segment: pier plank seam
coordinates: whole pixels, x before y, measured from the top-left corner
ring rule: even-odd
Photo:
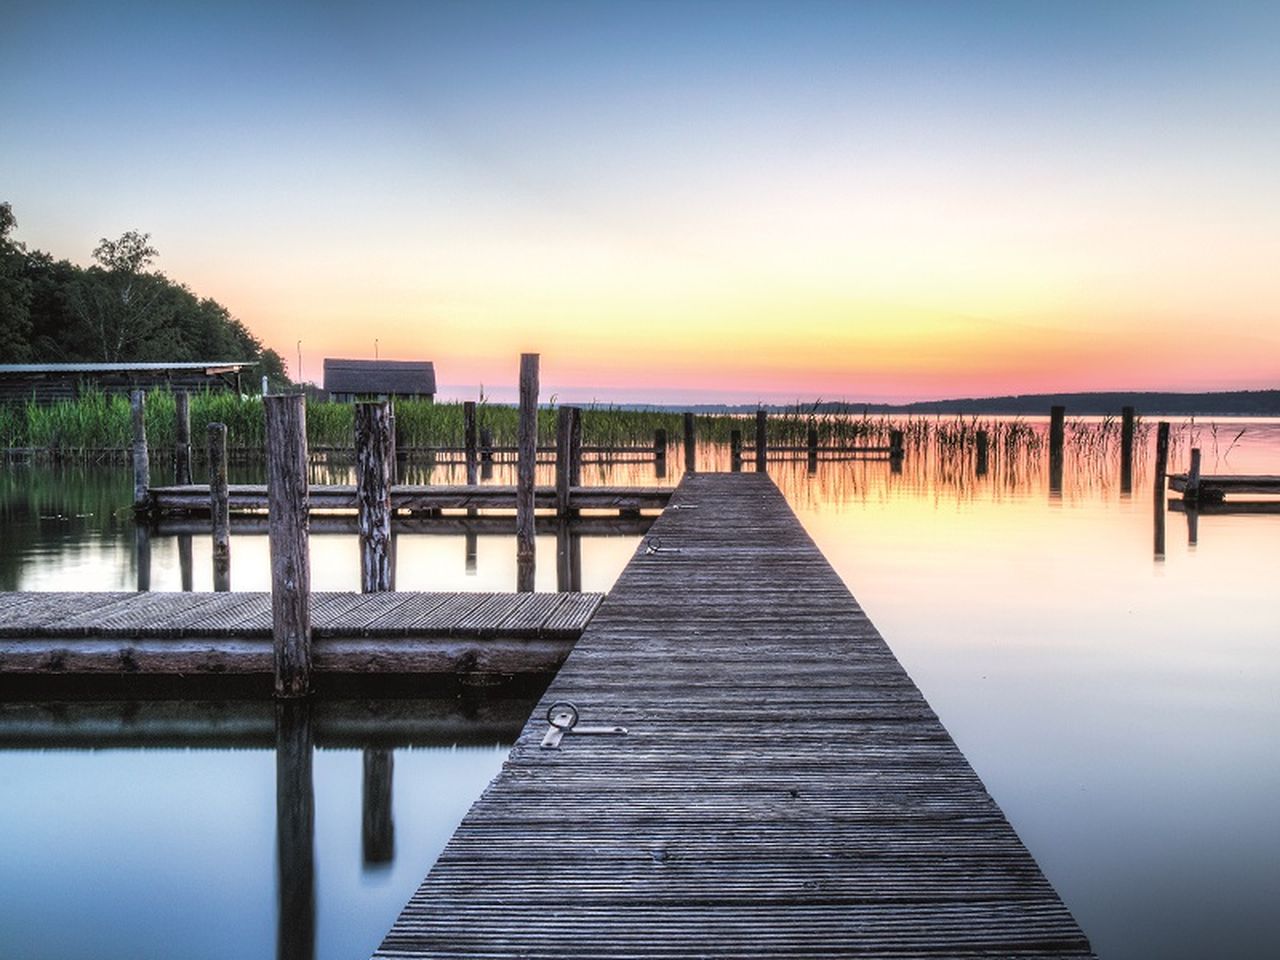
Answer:
[[[764,474],[725,475],[689,474],[677,490],[669,508],[650,529],[657,551],[641,545],[526,724],[502,770],[472,807],[374,957],[981,957],[1090,957],[1089,942],[923,697]],[[622,724],[627,736],[566,736],[559,750],[541,750],[547,706],[563,698],[578,704],[584,724]]]

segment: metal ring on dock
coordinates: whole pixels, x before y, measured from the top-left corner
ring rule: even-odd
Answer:
[[[567,701],[556,701],[549,706],[546,713],[546,719],[553,727],[564,730],[572,729],[579,720],[579,711],[574,703]],[[563,718],[566,714],[569,716],[566,723]]]
[[[644,542],[647,554],[653,554],[659,552],[661,549],[661,541],[656,537],[648,537]]]

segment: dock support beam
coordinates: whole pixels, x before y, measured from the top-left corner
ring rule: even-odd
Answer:
[[[1123,406],[1121,414],[1121,443],[1120,454],[1121,462],[1120,466],[1121,474],[1120,485],[1122,494],[1129,494],[1132,490],[1133,449],[1135,426],[1135,409],[1131,406]]]
[[[696,431],[695,418],[693,412],[684,412],[683,417],[684,471],[686,474],[696,472]]]
[[[190,485],[192,480],[191,460],[192,456],[190,409],[190,395],[186,391],[175,394],[175,485]]]
[[[393,567],[391,553],[391,509],[390,492],[394,437],[389,404],[386,400],[356,403],[354,420],[359,538],[361,553],[361,576],[362,592],[373,592],[393,589]]]
[[[534,590],[536,545],[534,512],[535,506],[535,483],[537,448],[537,429],[539,378],[539,355],[532,353],[521,354],[519,386],[519,406],[516,511],[517,569],[517,591],[528,592]]]
[[[130,394],[130,399],[132,426],[133,492],[134,510],[141,513],[148,508],[148,491],[150,486],[149,455],[145,425],[145,392],[141,390],[133,390]]]
[[[767,411],[763,408],[759,408],[756,413],[755,426],[755,464],[757,472],[767,472]]]
[[[210,507],[212,534],[212,554],[213,590],[219,592],[230,591],[230,533],[229,494],[227,464],[227,430],[225,424],[215,422],[208,425],[208,462],[210,493]]]
[[[306,423],[304,397],[300,394],[265,396],[269,544],[271,561],[273,632],[275,659],[275,696],[282,698],[302,697],[310,693],[311,652],[309,530]]]

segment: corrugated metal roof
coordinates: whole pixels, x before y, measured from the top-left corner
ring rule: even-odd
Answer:
[[[201,361],[197,362],[133,362],[111,363],[57,363],[35,364],[0,364],[0,374],[45,373],[114,373],[140,371],[186,370],[236,370],[257,365],[257,361]]]
[[[324,363],[324,386],[330,393],[403,395],[434,394],[436,390],[434,364],[430,361],[405,361],[357,360],[325,358]]]

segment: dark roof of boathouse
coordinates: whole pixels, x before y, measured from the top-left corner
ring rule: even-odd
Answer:
[[[326,358],[324,362],[324,389],[332,395],[353,396],[397,396],[404,397],[433,396],[436,391],[435,365],[430,361],[359,360]]]

